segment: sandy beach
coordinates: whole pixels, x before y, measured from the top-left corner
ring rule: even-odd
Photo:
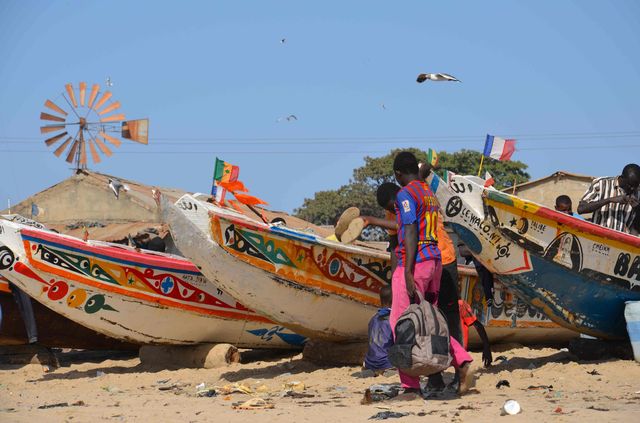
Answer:
[[[399,421],[459,421],[488,422],[500,418],[502,405],[508,398],[518,401],[523,411],[518,415],[501,417],[512,421],[632,421],[640,410],[640,365],[634,361],[614,360],[591,362],[577,362],[566,350],[547,348],[538,349],[516,346],[503,352],[497,345],[494,358],[503,356],[507,359],[488,369],[477,369],[475,387],[465,396],[433,399],[399,398],[362,405],[363,393],[372,384],[394,383],[398,382],[396,374],[362,378],[361,368],[355,366],[324,368],[303,360],[301,354],[267,358],[262,354],[245,354],[244,362],[217,369],[156,370],[143,366],[137,358],[67,365],[49,372],[40,365],[32,364],[18,368],[3,367],[0,371],[0,422],[48,421],[85,422],[100,420],[190,422],[221,421],[364,421],[381,412],[390,411],[408,414]],[[234,405],[253,399],[262,398],[274,408],[253,410],[234,409]],[[236,387],[251,393],[235,392],[197,397],[198,390],[203,395],[214,387],[219,391]],[[495,387],[500,380],[507,380],[510,386]],[[480,363],[481,353],[473,353],[475,364]]]

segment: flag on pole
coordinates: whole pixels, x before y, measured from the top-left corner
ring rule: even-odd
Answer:
[[[487,134],[483,155],[486,157],[490,157],[502,161],[510,160],[511,157],[515,150],[516,139],[506,139],[491,135]]]
[[[239,174],[239,167],[226,162],[216,157],[216,160],[214,168],[213,181],[211,194],[217,203],[222,203],[224,200],[226,189],[219,184],[222,183],[236,182]]]
[[[455,175],[456,174],[452,172],[445,169],[443,173],[443,181],[448,185],[452,184],[451,183],[451,180]]]
[[[241,203],[246,205],[253,206],[261,204],[267,205],[268,203],[261,199],[257,197],[246,194],[234,193],[235,198]]]
[[[223,188],[229,191],[234,192],[248,192],[248,190],[242,182],[238,180],[230,182],[219,182],[218,185]]]
[[[485,171],[485,175],[484,179],[485,179],[484,187],[488,187],[492,186],[495,182],[495,181],[491,174],[487,171]]]
[[[429,147],[427,154],[427,162],[432,166],[430,167],[435,168],[437,166],[438,162],[438,156],[436,151],[430,148]]]

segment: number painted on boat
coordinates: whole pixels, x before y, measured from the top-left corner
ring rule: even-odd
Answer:
[[[182,200],[178,205],[178,207],[184,210],[192,210],[196,211],[199,209],[198,208],[197,204],[187,201]]]
[[[620,253],[615,264],[614,269],[614,274],[625,277],[630,278],[634,278],[640,282],[640,256],[635,256],[631,261],[631,255],[627,253]]]

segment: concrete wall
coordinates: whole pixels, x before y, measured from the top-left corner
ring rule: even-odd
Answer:
[[[119,199],[117,199],[105,181],[78,174],[56,185],[29,198],[12,208],[12,213],[20,214],[26,217],[31,217],[31,204],[35,202],[41,213],[33,218],[45,224],[84,221],[101,221],[105,223],[116,222],[159,222],[159,216],[155,209],[136,197],[136,193],[132,191],[128,193],[121,190]]]
[[[572,200],[574,213],[576,211],[578,203],[590,185],[590,181],[586,181],[585,178],[580,178],[569,176],[561,176],[536,183],[526,185],[521,188],[516,187],[516,195],[522,198],[553,208],[555,204],[556,197],[560,195],[568,195]],[[505,192],[512,194],[511,189]]]

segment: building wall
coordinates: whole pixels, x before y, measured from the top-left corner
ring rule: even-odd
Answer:
[[[129,193],[122,191],[118,200],[109,188],[106,182],[98,181],[85,175],[79,174],[68,179],[23,201],[12,208],[12,212],[28,217],[32,217],[31,203],[35,203],[40,212],[33,218],[45,224],[85,221],[120,222],[159,222],[159,217],[154,207],[150,207],[137,199],[134,192]]]
[[[516,195],[522,198],[553,208],[555,204],[556,197],[560,195],[567,195],[572,199],[573,209],[575,213],[578,203],[590,185],[590,181],[580,178],[568,176],[561,176],[563,177],[553,178],[530,185],[526,185],[521,188],[516,188]],[[505,192],[512,194],[511,189]]]

